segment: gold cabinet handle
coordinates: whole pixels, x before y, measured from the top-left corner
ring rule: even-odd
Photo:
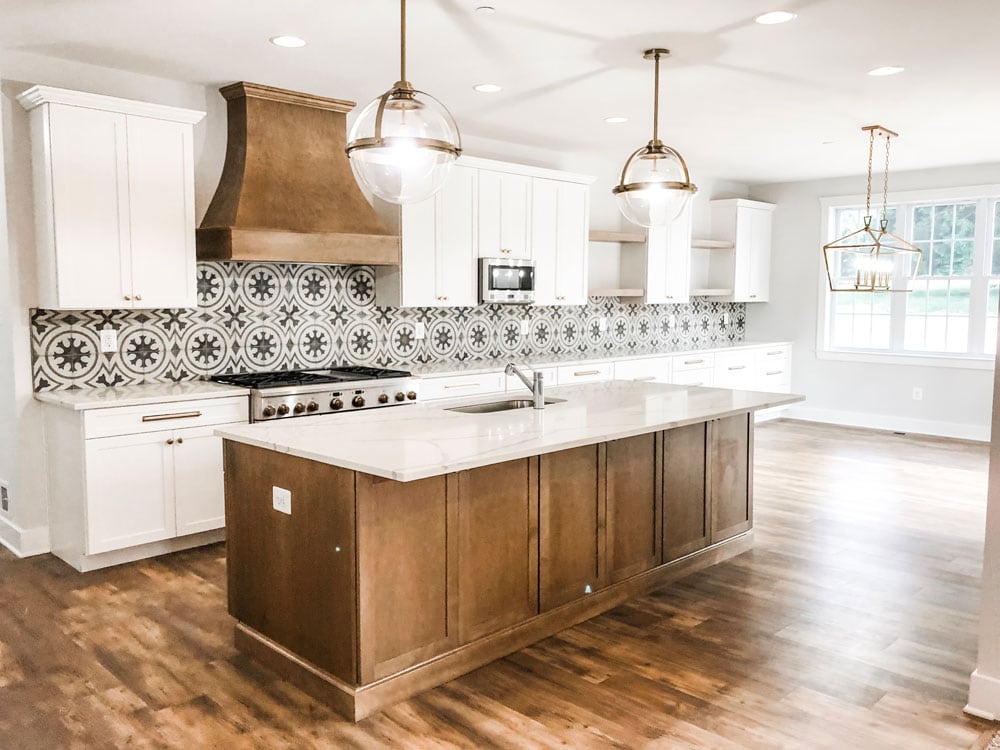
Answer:
[[[638,377],[633,379],[636,382],[642,382],[655,380],[656,376],[651,375],[649,376]]]
[[[463,383],[461,384],[445,385],[444,388],[447,389],[465,388],[474,387],[478,387],[481,385],[478,383]]]
[[[600,375],[600,370],[589,370],[585,371],[580,371],[574,372],[574,377],[578,377],[596,375]]]
[[[153,422],[166,421],[176,419],[180,419],[197,418],[202,416],[202,411],[192,411],[190,412],[185,412],[164,414],[148,415],[144,415],[142,418],[142,422]]]
[[[766,376],[772,376],[782,374],[783,371],[779,370],[775,371],[770,371],[766,372]]]
[[[746,365],[738,365],[736,366],[730,366],[729,365],[728,370],[733,371],[746,369]]]
[[[782,350],[773,350],[775,351],[770,351],[766,352],[767,356],[771,356],[780,355],[784,353]]]
[[[685,360],[684,363],[685,365],[700,364],[705,362],[705,360],[703,359],[697,359],[693,360]]]

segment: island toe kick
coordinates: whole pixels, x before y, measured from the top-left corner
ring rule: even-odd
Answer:
[[[236,648],[354,721],[445,682],[621,604],[632,597],[748,550],[752,544],[752,412],[401,483],[231,440],[225,442],[229,609],[236,621]]]

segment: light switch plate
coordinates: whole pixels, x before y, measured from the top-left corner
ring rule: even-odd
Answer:
[[[426,335],[426,326],[424,322],[418,322],[420,321],[414,323],[414,338],[417,340],[421,340],[425,339]]]
[[[723,327],[729,327],[731,322],[730,312],[724,312],[722,318],[722,323]]]
[[[291,494],[290,490],[274,486],[272,488],[272,501],[274,510],[291,515]]]
[[[529,335],[530,331],[530,322],[527,320],[520,320],[520,333],[523,337]]]
[[[607,332],[608,321],[606,316],[601,316],[599,319],[599,332]]]
[[[115,353],[118,349],[118,331],[113,328],[100,329],[100,347],[101,353]]]

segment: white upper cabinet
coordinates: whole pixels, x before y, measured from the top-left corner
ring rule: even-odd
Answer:
[[[30,112],[39,282],[39,305],[51,309],[196,307],[193,153],[192,127],[205,113],[36,85],[22,94],[18,101]]]
[[[532,258],[531,243],[531,177],[521,174],[480,168],[478,179],[479,198],[478,207],[478,253],[480,257],[504,257],[527,259]]]
[[[666,227],[649,228],[646,246],[646,289],[644,301],[648,303],[685,303],[689,301],[690,287],[690,268],[692,225],[692,202],[689,201],[679,217]]]
[[[375,208],[389,226],[401,234],[401,266],[376,266],[376,303],[383,306],[406,307],[439,307],[474,306],[477,302],[477,217],[476,212],[477,170],[456,164],[441,190],[431,197],[418,203],[400,206],[375,199]]]
[[[539,305],[582,305],[587,303],[587,263],[589,211],[589,184],[545,178],[534,178],[532,182],[531,229],[531,246],[534,257],[536,286],[535,303]]]
[[[739,302],[766,302],[769,298],[769,284],[773,204],[743,199],[729,199],[711,201],[713,237],[733,244],[731,265],[732,273],[732,300]]]

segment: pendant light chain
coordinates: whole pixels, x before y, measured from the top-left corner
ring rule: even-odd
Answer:
[[[866,224],[870,223],[871,215],[872,171],[873,173],[873,157],[874,141],[875,137],[874,130],[868,132],[870,136],[867,176],[866,211]]]
[[[885,168],[883,186],[883,201],[881,221],[881,225],[884,231],[888,225],[887,208],[888,182],[889,176],[889,165],[890,145],[891,137],[885,133]]]

